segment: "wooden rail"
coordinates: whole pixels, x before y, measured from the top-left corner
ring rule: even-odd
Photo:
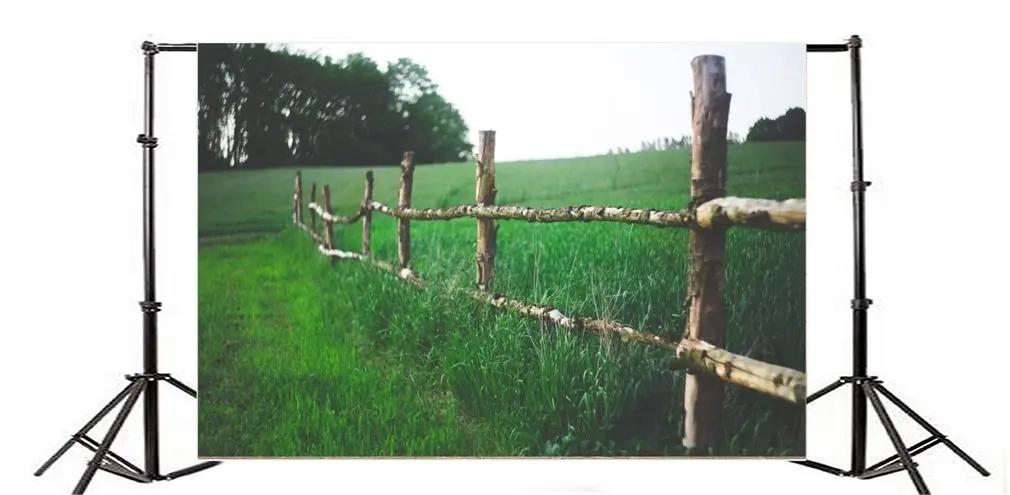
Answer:
[[[674,211],[608,206],[575,206],[563,208],[542,209],[523,206],[502,205],[498,206],[466,205],[435,209],[393,208],[374,200],[368,205],[368,209],[395,217],[416,220],[449,220],[467,218],[509,220],[522,220],[533,223],[586,222],[597,221],[679,228],[708,228],[734,226],[756,229],[798,231],[805,231],[805,199],[780,200],[727,197],[713,200],[699,206],[693,214],[690,210]],[[333,217],[336,223],[351,223],[361,216],[360,212],[348,217]]]

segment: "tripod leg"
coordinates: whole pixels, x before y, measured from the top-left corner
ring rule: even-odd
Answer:
[[[196,390],[188,386],[176,379],[170,376],[165,378],[165,381],[186,393],[194,398],[197,398],[197,394]]]
[[[840,387],[846,383],[846,380],[839,379],[839,380],[827,386],[812,394],[807,397],[806,402],[808,404]]]
[[[84,493],[104,459],[112,444],[122,427],[126,419],[142,393],[146,389],[147,382],[142,379],[138,379],[131,384],[128,398],[118,414],[84,473],[75,488],[73,494],[80,495]]]
[[[864,381],[861,385],[867,397],[870,401],[894,446],[905,469],[909,474],[920,495],[927,495],[930,493],[925,483],[912,460],[910,455],[901,438],[874,389],[874,382],[870,381]]]
[[[76,443],[89,431],[120,403],[129,393],[134,384],[131,382],[110,402],[103,408],[74,435],[50,458],[33,474],[40,477],[46,471]]]
[[[966,453],[957,446],[938,430],[889,391],[882,385],[878,383],[877,387],[882,395],[883,395],[916,422],[930,433],[983,476],[987,477],[991,474]]]
[[[221,461],[207,461],[175,471],[165,476],[165,480],[172,480],[202,471],[221,464]]]

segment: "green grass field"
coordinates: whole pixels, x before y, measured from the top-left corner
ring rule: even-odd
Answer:
[[[412,223],[411,264],[436,290],[419,290],[357,261],[328,262],[307,235],[290,227],[294,169],[201,174],[199,181],[199,455],[204,456],[508,456],[521,455],[620,456],[688,454],[680,445],[684,377],[664,351],[614,338],[565,332],[439,289],[473,285],[476,230],[474,219]],[[526,302],[553,305],[569,316],[607,317],[639,329],[679,338],[684,329],[688,231],[611,223],[532,224],[500,221],[494,290]],[[728,233],[725,273],[728,351],[805,371],[805,234],[737,229]],[[679,209],[689,202],[689,151],[677,150],[575,159],[496,164],[497,203],[549,207],[584,204]],[[803,408],[733,386],[727,386],[723,444],[707,454],[734,456],[803,456],[805,440]],[[728,195],[774,198],[804,197],[805,183],[804,143],[743,144],[729,149]],[[416,167],[412,206],[441,207],[474,203],[474,167],[471,163]],[[355,212],[363,194],[364,168],[302,168],[305,196],[314,183],[330,185],[336,214]],[[378,259],[396,261],[395,220],[377,213],[373,217],[372,252]],[[375,200],[394,206],[399,168],[375,168]],[[360,251],[361,223],[335,228],[338,249]]]

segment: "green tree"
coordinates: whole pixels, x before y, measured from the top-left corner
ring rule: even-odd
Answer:
[[[805,111],[801,108],[794,107],[789,109],[782,115],[775,119],[761,118],[752,125],[747,135],[746,141],[800,141],[805,140],[805,131],[806,127],[805,116]]]
[[[322,164],[335,165],[367,165],[396,164],[404,150],[414,150],[419,163],[457,161],[470,155],[473,146],[465,139],[468,129],[459,112],[437,92],[437,87],[423,66],[405,58],[389,64],[384,70],[363,53],[354,53],[339,61],[310,54],[290,52],[287,47],[274,48],[263,44],[200,44],[198,57],[199,125],[199,170],[222,170]]]

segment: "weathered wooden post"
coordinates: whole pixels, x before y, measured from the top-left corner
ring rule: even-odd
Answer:
[[[325,244],[327,249],[335,249],[335,241],[333,223],[331,219],[327,218],[322,218],[325,226]],[[331,196],[329,185],[323,185],[323,209],[327,216],[332,216]],[[331,256],[330,255],[331,265],[335,265],[337,257]]]
[[[495,204],[496,191],[495,184],[494,153],[495,145],[495,131],[491,130],[479,131],[478,154],[476,158],[476,204],[486,206],[491,206]],[[478,218],[477,223],[476,283],[479,290],[484,291],[489,290],[494,271],[497,227],[493,219]]]
[[[293,202],[293,222],[297,225],[302,224],[303,217],[302,216],[302,189],[301,172],[297,171],[295,175],[294,193]]]
[[[726,90],[725,58],[717,55],[701,55],[692,60],[694,88],[692,95],[692,120],[691,205],[692,211],[705,202],[725,196],[727,157],[727,126],[731,95]],[[725,241],[725,229],[720,226],[707,229],[692,228],[689,234],[689,263],[688,312],[685,338],[704,341],[723,349],[725,324],[723,289]],[[683,446],[692,449],[709,449],[717,446],[721,440],[721,429],[725,384],[717,378],[690,373],[686,378],[684,403],[685,415]]]
[[[316,233],[316,222],[317,214],[315,208],[310,208],[311,232]],[[313,182],[311,189],[310,196],[310,203],[316,204],[317,194],[317,185]]]
[[[398,208],[405,209],[410,207],[411,199],[413,168],[413,151],[405,151],[401,163],[401,171],[399,187],[399,195]],[[400,268],[407,268],[410,260],[410,226],[409,219],[399,217],[397,230],[398,236],[398,253]]]
[[[373,187],[373,172],[369,169],[365,174],[365,188],[362,208],[364,209],[363,213],[362,232],[362,254],[366,256],[370,255],[371,224],[372,218],[372,211],[371,207]]]

